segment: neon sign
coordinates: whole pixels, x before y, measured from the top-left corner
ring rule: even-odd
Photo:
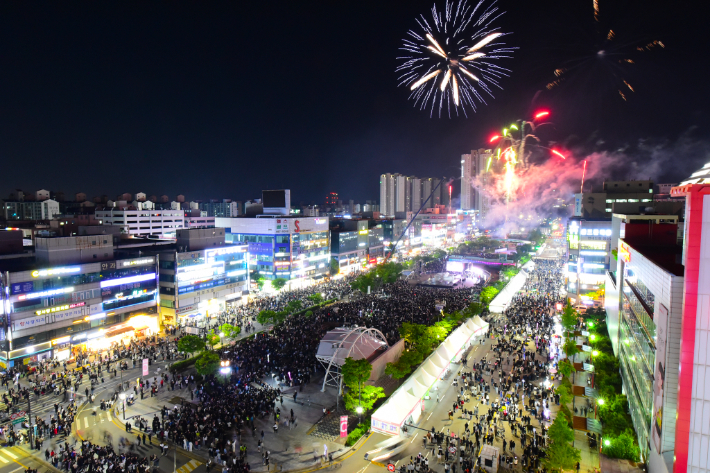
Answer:
[[[621,257],[624,262],[629,263],[631,258],[630,250],[628,246],[624,243],[621,243],[619,249],[618,253],[619,257]]]
[[[150,264],[154,263],[153,258],[142,258],[144,259],[140,259],[122,262],[122,267],[141,265]]]
[[[53,307],[36,311],[36,315],[42,315],[56,312],[84,306],[86,303],[82,301],[81,303],[69,304]]]
[[[76,273],[80,272],[81,268],[77,266],[75,267],[63,267],[44,270],[38,270],[32,271],[31,275],[35,278],[53,276],[63,274],[69,274]]]
[[[34,299],[39,298],[68,293],[73,291],[75,287],[65,287],[67,288],[62,288],[44,291],[27,294],[25,294],[18,296],[18,300],[23,301],[21,300]]]

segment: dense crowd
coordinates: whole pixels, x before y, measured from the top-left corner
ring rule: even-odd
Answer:
[[[479,360],[461,369],[453,383],[457,392],[457,400],[448,412],[450,420],[457,414],[464,420],[463,433],[458,436],[446,430],[433,428],[423,439],[424,447],[431,446],[438,462],[445,462],[445,471],[453,473],[473,471],[476,455],[484,444],[502,446],[503,453],[499,458],[500,466],[510,469],[521,465],[525,472],[539,469],[547,439],[546,433],[550,418],[550,402],[559,403],[559,398],[551,389],[549,368],[559,354],[553,331],[553,308],[561,299],[559,292],[562,279],[561,265],[558,261],[536,260],[535,268],[529,275],[530,286],[539,290],[533,294],[517,294],[502,318],[492,323],[489,334],[494,340],[490,351]],[[420,454],[401,467],[401,472],[416,471],[425,472],[429,470],[428,456]],[[448,454],[452,445],[462,453],[458,457]]]

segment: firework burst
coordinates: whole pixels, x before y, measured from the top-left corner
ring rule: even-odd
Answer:
[[[593,0],[593,17],[595,24],[595,33],[588,44],[579,44],[585,51],[580,55],[566,62],[554,70],[554,79],[547,84],[547,89],[551,90],[558,87],[574,74],[590,75],[601,72],[609,79],[621,98],[626,102],[627,94],[635,92],[633,87],[627,79],[628,67],[638,61],[633,58],[658,48],[665,48],[663,42],[657,40],[651,41],[620,39],[612,28],[604,28],[599,6],[599,0]],[[594,82],[599,82],[595,78]]]
[[[422,15],[417,20],[418,30],[409,30],[401,48],[407,54],[396,58],[401,62],[396,71],[400,73],[398,86],[407,86],[411,92],[410,97],[420,109],[429,109],[432,117],[437,106],[439,117],[445,109],[450,117],[452,108],[458,116],[459,110],[467,117],[466,107],[475,112],[479,104],[486,104],[485,96],[493,97],[493,88],[501,88],[499,80],[509,75],[510,70],[495,64],[498,60],[511,57],[514,47],[506,47],[502,40],[508,33],[502,33],[494,23],[506,12],[501,11],[494,1],[485,7],[483,0],[473,6],[462,0],[457,3],[446,1],[443,12],[433,6],[430,19]]]

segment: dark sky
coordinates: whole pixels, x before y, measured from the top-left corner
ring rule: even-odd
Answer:
[[[527,117],[538,105],[551,107],[556,125],[543,136],[586,151],[627,146],[630,154],[639,139],[672,143],[682,134],[700,142],[710,139],[707,88],[709,61],[701,12],[666,1],[600,1],[603,24],[593,24],[591,0],[500,1],[507,12],[498,22],[503,31],[513,31],[507,43],[520,48],[508,63],[513,75],[501,82],[504,88],[468,118],[433,118],[412,106],[404,89],[396,87],[398,46],[418,14],[428,15],[433,1],[283,2],[1,2],[0,7],[0,157],[3,163],[0,197],[17,188],[32,192],[38,188],[114,196],[121,192],[174,195],[184,193],[188,199],[227,198],[242,200],[257,197],[264,188],[291,188],[293,202],[322,202],[326,191],[337,191],[345,199],[379,199],[378,175],[387,171],[425,176],[458,175],[460,154],[485,145],[486,137],[513,119]],[[598,49],[599,30],[614,29],[621,45],[660,38],[667,48],[650,54],[626,71],[636,91],[621,101],[612,69],[585,61],[559,89],[544,90],[556,66]],[[677,169],[668,169],[667,180],[684,178]],[[694,166],[699,156],[677,156]]]

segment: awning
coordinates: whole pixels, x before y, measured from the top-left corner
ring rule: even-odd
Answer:
[[[130,332],[134,332],[135,328],[128,326],[130,327],[125,327],[119,328],[115,330],[105,332],[105,337],[110,338],[108,337],[112,337]]]

